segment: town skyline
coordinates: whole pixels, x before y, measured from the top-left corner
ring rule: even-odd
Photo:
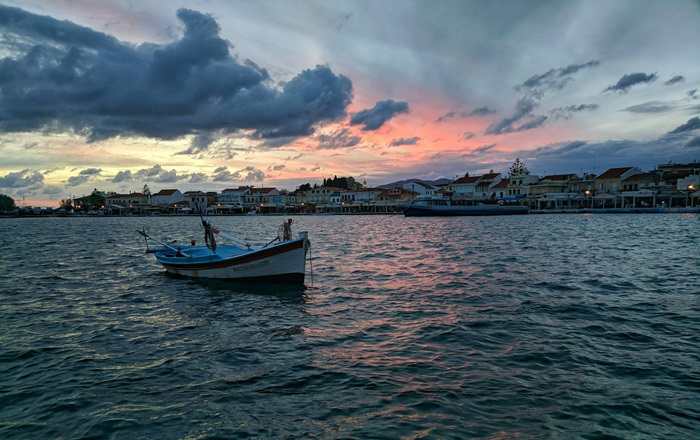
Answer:
[[[257,4],[230,2],[190,2],[183,7],[147,1],[138,6],[125,2],[9,2],[0,7],[0,47],[7,77],[0,84],[4,96],[0,108],[0,192],[31,204],[53,206],[71,194],[85,194],[95,187],[118,192],[143,186],[220,191],[241,185],[272,186],[288,190],[329,177],[350,175],[373,186],[410,178],[433,180],[492,170],[503,172],[519,156],[536,175],[599,172],[618,165],[648,169],[665,162],[691,162],[700,158],[700,67],[688,56],[699,37],[700,4],[691,1],[662,4],[566,2],[489,5],[478,2],[446,2],[438,9],[421,2],[371,2],[307,3],[305,8],[294,8],[282,1]]]

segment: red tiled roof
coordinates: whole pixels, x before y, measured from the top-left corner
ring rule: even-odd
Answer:
[[[643,181],[648,180],[653,181],[657,180],[657,175],[654,173],[649,172],[645,173],[641,173],[633,175],[623,180],[625,182]]]
[[[498,184],[493,187],[495,188],[507,188],[509,183],[508,179],[502,179]]]
[[[481,180],[492,180],[496,178],[501,174],[499,173],[488,173],[481,176]]]
[[[631,167],[621,167],[617,168],[613,168],[609,169],[599,176],[598,175],[597,179],[611,179],[618,178],[623,174],[629,170],[633,168]]]
[[[176,189],[164,189],[162,190],[161,190],[157,193],[153,195],[156,195],[169,196],[173,194],[178,190]]]
[[[477,182],[480,178],[480,176],[464,176],[451,183],[456,184],[468,184]]]
[[[265,194],[270,192],[276,189],[277,188],[269,187],[267,188],[251,188],[251,192],[254,193],[260,193]]]
[[[544,176],[540,181],[546,180],[559,181],[564,181],[572,179],[576,175],[574,174],[562,174],[558,175],[552,175]]]
[[[119,194],[118,194],[112,194],[106,197],[109,198],[119,198],[138,197],[144,197],[144,194],[140,193]]]

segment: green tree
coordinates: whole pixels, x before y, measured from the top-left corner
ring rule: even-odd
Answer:
[[[14,199],[12,197],[2,194],[0,194],[0,211],[10,211],[14,209],[16,207]]]
[[[510,168],[508,173],[509,177],[529,175],[529,171],[525,165],[523,161],[518,158],[516,158]]]

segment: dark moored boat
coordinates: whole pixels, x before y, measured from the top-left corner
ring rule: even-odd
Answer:
[[[415,199],[409,206],[404,209],[404,215],[408,217],[435,216],[481,216],[504,215],[517,215],[528,214],[530,208],[523,206],[513,206],[493,204],[465,205],[452,205],[450,199],[425,197]]]

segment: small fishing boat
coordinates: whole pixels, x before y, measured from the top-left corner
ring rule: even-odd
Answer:
[[[405,208],[403,212],[406,217],[443,216],[482,216],[505,215],[520,215],[529,213],[529,208],[525,206],[514,206],[494,204],[460,205],[454,205],[449,198],[424,197],[418,197],[410,205]]]
[[[221,232],[208,221],[202,218],[202,224],[204,228],[205,245],[196,245],[194,241],[189,245],[168,244],[153,238],[144,230],[137,231],[145,238],[148,253],[153,253],[157,262],[161,264],[168,273],[187,277],[198,278],[226,279],[244,281],[262,281],[300,283],[304,282],[307,253],[310,246],[307,232],[300,232],[297,238],[291,238],[291,219],[283,224],[279,235],[265,244],[256,246],[238,240]],[[221,235],[239,243],[216,245],[216,235]],[[160,245],[156,247],[149,247],[149,241]]]

